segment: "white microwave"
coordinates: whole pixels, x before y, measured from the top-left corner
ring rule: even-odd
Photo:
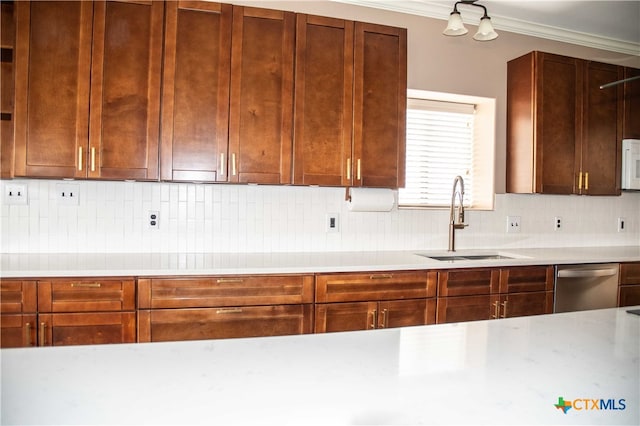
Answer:
[[[624,139],[622,142],[622,169],[621,188],[628,190],[640,190],[640,139]]]

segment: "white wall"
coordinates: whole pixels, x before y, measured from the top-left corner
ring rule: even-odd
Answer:
[[[237,252],[357,251],[447,249],[448,210],[394,210],[387,213],[350,212],[344,200],[344,189],[334,188],[239,185],[112,182],[78,181],[79,205],[62,205],[56,197],[56,186],[62,181],[44,180],[14,180],[28,186],[29,205],[25,206],[1,205],[1,252]],[[472,248],[619,245],[639,245],[640,238],[640,193],[626,193],[619,197],[497,195],[495,212],[467,211],[468,228],[457,232],[457,248]],[[341,232],[328,234],[324,227],[327,213],[339,213]],[[506,215],[521,215],[521,234],[506,234]],[[150,210],[160,211],[159,230],[150,229],[146,219]],[[563,230],[553,231],[554,216],[563,217]],[[617,219],[621,216],[626,218],[626,232],[617,232]]]
[[[0,252],[216,252],[317,251],[446,249],[448,211],[395,210],[389,213],[351,213],[346,208],[343,188],[322,188],[79,181],[80,201],[79,206],[60,206],[55,196],[56,180],[15,180],[28,184],[29,206],[1,206]],[[497,102],[496,135],[496,191],[502,193],[505,187],[506,105],[506,62],[532,50],[538,50],[636,67],[640,67],[640,58],[500,31],[499,39],[486,43],[474,42],[470,36],[453,38],[441,36],[445,21],[324,1],[232,1],[236,3],[399,26],[408,28],[408,88],[495,98]],[[619,197],[497,195],[495,212],[468,212],[469,227],[458,232],[457,247],[464,248],[625,245],[640,245],[640,193],[627,193]],[[325,214],[340,213],[342,231],[334,235],[324,231]],[[522,233],[505,234],[507,214],[522,216]],[[160,230],[150,230],[144,220],[149,210],[160,210]],[[618,216],[627,217],[627,230],[621,234],[615,230]],[[553,216],[563,216],[564,229],[554,233],[552,226]]]

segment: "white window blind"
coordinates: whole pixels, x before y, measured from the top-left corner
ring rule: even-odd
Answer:
[[[474,116],[475,106],[471,104],[457,103],[409,98],[407,104],[406,153],[406,187],[399,190],[399,205],[406,207],[435,207],[450,205],[452,187],[455,176],[459,175],[463,177],[465,185],[464,205],[472,205],[474,200],[473,146],[474,134]]]

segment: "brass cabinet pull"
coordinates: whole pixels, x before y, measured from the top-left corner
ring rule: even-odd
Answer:
[[[232,176],[236,176],[237,172],[236,167],[236,154],[234,153],[232,153],[231,160],[231,172]]]
[[[585,190],[588,190],[589,188],[589,173],[587,172],[585,172]]]
[[[502,304],[503,311],[502,314],[502,318],[507,318],[507,305],[508,301],[505,300]]]
[[[96,151],[95,147],[91,147],[91,170],[92,172],[95,171],[95,157]]]
[[[242,283],[243,281],[243,279],[239,278],[220,278],[222,279],[217,279],[216,283]]]
[[[242,308],[222,308],[216,310],[216,314],[232,314],[241,313],[243,312]]]
[[[581,190],[582,188],[582,172],[579,173],[578,185],[578,189]]]
[[[382,313],[383,315],[382,323],[381,324],[381,328],[387,328],[388,326],[388,311],[387,309],[383,309]]]
[[[361,159],[358,159],[357,161],[356,174],[356,178],[357,180],[361,180]]]
[[[391,274],[373,274],[375,275],[370,275],[370,279],[372,280],[379,279],[389,279],[393,278],[393,275]]]
[[[371,329],[376,329],[377,314],[377,310],[374,309],[372,312],[372,320],[370,326]]]
[[[40,325],[40,337],[39,335],[40,346],[45,346],[46,344],[46,323],[44,322],[43,321]]]
[[[223,176],[225,175],[225,171],[224,173],[225,167],[225,155],[226,154],[222,153],[220,155],[220,175]]]
[[[348,158],[346,164],[346,168],[347,180],[350,180],[351,178],[351,158]]]
[[[75,283],[71,283],[71,287],[78,288],[99,288],[101,287],[101,283],[93,282],[95,283],[91,283],[73,282]]]
[[[83,151],[82,146],[79,146],[78,149],[78,170],[81,171],[83,170]]]
[[[29,322],[28,321],[25,325],[24,336],[24,340],[23,340],[25,345],[31,347],[29,346],[33,346],[33,345],[31,341],[31,323]]]
[[[495,319],[499,318],[499,302],[497,301],[493,303],[494,310],[494,314],[492,316],[493,319]]]

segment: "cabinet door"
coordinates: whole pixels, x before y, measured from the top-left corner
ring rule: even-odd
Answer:
[[[82,279],[73,280],[63,279],[38,282],[38,312],[83,312],[106,311],[135,311],[135,283],[133,279],[119,280],[95,278],[90,280]]]
[[[254,306],[194,309],[164,309],[139,311],[138,321],[139,335],[139,342],[151,342],[250,337],[303,334],[312,332],[313,308],[312,304],[298,305]]]
[[[621,166],[622,112],[623,103],[617,101],[623,97],[623,85],[600,89],[600,85],[623,79],[623,67],[588,61],[585,64],[585,83],[582,131],[581,158],[582,188],[578,187],[580,193],[592,195],[620,195]]]
[[[1,46],[0,65],[0,178],[12,178],[14,171],[14,125],[14,108],[15,88],[14,84],[15,36],[15,8],[13,2],[2,2],[0,5],[1,9],[0,16],[0,31],[1,35],[0,42]]]
[[[482,269],[462,269],[438,272],[438,297],[474,295],[488,295],[492,293],[498,293],[500,280],[500,270],[497,268],[484,268]]]
[[[274,184],[291,183],[292,132],[293,124],[293,88],[295,21],[295,13],[239,6],[233,8],[230,115],[229,126],[229,181]]]
[[[38,314],[38,334],[39,346],[53,346],[99,344],[120,343],[136,343],[136,312],[108,312],[106,313],[72,313]]]
[[[620,264],[620,283],[624,285],[635,284],[640,284],[640,262],[635,262],[631,263],[624,263]]]
[[[17,314],[2,314],[0,320],[0,348],[28,347],[37,345],[37,328],[36,313],[27,315]]]
[[[153,1],[147,4],[117,1],[95,2],[94,17],[91,82],[90,135],[88,161],[88,177],[110,179],[158,180],[158,167],[160,111],[160,84],[162,60],[163,17],[164,5],[162,1]]]
[[[344,20],[297,14],[294,133],[294,166],[293,183],[306,185],[347,186],[351,184],[351,170],[347,163],[351,157],[353,117],[353,22]]]
[[[619,287],[619,307],[629,306],[633,306],[640,305],[640,285],[625,285]]]
[[[378,311],[378,302],[358,302],[354,303],[338,303],[316,304],[315,311],[315,333],[347,331],[355,331],[360,330],[375,329],[377,325]]]
[[[508,318],[533,315],[548,314],[553,313],[553,291],[540,291],[538,292],[512,293],[506,295],[502,295],[500,301],[500,318]]]
[[[355,26],[354,75],[354,140],[353,159],[355,178],[353,182],[355,186],[399,188],[404,186],[405,178],[405,158],[407,59],[406,29],[357,22]]]
[[[438,297],[437,301],[437,319],[437,324],[467,321],[484,320],[499,318],[499,295],[480,295],[478,296]]]
[[[624,105],[623,138],[636,139],[640,139],[640,116],[640,79],[637,79],[630,82],[624,83]],[[625,67],[624,72],[624,77],[628,78],[640,76],[640,69]]]
[[[377,328],[386,328],[433,324],[435,323],[436,309],[436,299],[418,299],[416,300],[388,301],[380,302],[378,308]]]
[[[231,5],[208,2],[166,2],[166,18],[162,110],[161,178],[165,180],[182,181],[203,181],[208,182],[227,181],[227,158],[232,10]]]
[[[71,178],[87,176],[85,158],[88,146],[90,69],[91,65],[91,38],[93,3],[84,1],[75,2],[21,1],[15,3],[17,15],[15,69],[15,176]]]
[[[505,293],[535,292],[544,291],[553,291],[554,283],[554,270],[553,266],[529,266],[525,267],[500,268],[500,282],[499,293]]]
[[[316,296],[315,301],[318,303],[356,301],[391,300],[411,299],[435,297],[437,275],[435,271],[412,271],[410,272],[382,272],[360,273],[328,274],[317,274],[316,279]]]

